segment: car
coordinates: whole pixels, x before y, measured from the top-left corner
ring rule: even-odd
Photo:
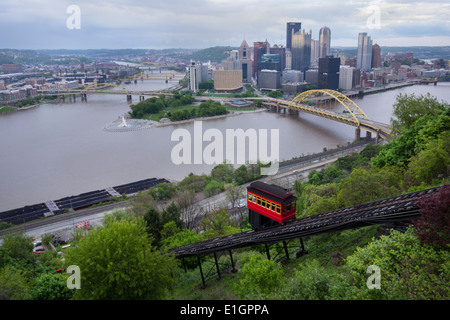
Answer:
[[[33,243],[34,247],[36,247],[42,245],[42,241],[37,241]]]
[[[45,250],[45,249],[41,247],[42,248],[34,248],[33,251],[34,254],[40,254],[46,251]]]

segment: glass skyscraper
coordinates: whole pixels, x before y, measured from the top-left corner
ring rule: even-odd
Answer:
[[[356,67],[363,71],[363,72],[368,71],[371,69],[372,57],[372,42],[371,37],[366,34],[368,33],[359,33],[358,40],[358,47],[356,63]]]
[[[331,32],[330,28],[326,27],[322,27],[320,30],[319,35],[319,58],[324,58],[330,55]]]
[[[311,53],[311,30],[309,33],[305,33],[305,29],[301,31],[292,34],[292,46],[291,50],[292,54],[292,64],[291,68],[294,70],[299,70],[304,72],[310,67]]]
[[[287,23],[286,42],[286,48],[289,50],[291,50],[292,44],[292,34],[300,31],[301,29],[301,22],[289,22]]]

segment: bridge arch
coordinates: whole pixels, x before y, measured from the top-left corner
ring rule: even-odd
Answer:
[[[89,89],[98,87],[99,86],[104,84],[102,83],[97,83],[88,86],[81,90],[81,93],[84,93],[89,91]],[[130,92],[129,90],[125,89],[125,88],[118,85],[111,83],[106,84],[109,86],[113,86],[118,88],[125,92],[125,93],[129,94]]]
[[[361,122],[360,116],[361,116],[367,120],[371,120],[367,116],[359,107],[356,103],[349,98],[343,94],[337,91],[328,89],[315,89],[313,90],[309,90],[302,93],[298,95],[293,99],[289,105],[293,106],[295,108],[297,104],[304,104],[305,100],[307,100],[310,96],[320,94],[324,94],[334,99],[342,105],[345,109],[352,117],[355,123],[359,126]]]

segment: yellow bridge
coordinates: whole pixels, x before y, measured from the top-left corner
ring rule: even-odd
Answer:
[[[355,140],[359,139],[361,129],[365,130],[368,138],[373,132],[377,138],[387,139],[391,134],[392,128],[388,125],[370,120],[364,112],[349,98],[338,91],[326,89],[306,91],[295,97],[292,101],[288,101],[280,99],[267,99],[263,100],[262,105],[267,108],[271,109],[275,108],[278,112],[283,109],[292,112],[304,112],[343,123],[349,125],[356,127],[355,134]]]

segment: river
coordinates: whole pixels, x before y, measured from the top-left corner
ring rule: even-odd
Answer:
[[[50,103],[26,110],[0,115],[0,211],[6,210],[118,185],[152,177],[160,177],[179,181],[191,172],[198,174],[207,173],[215,166],[204,163],[175,165],[170,153],[179,142],[171,140],[172,131],[181,128],[188,129],[194,140],[193,123],[160,127],[128,132],[108,132],[102,129],[130,109],[124,95],[88,95],[88,102],[79,101],[54,104]],[[319,152],[325,147],[330,148],[346,144],[354,139],[354,128],[343,124],[305,114],[297,116],[270,112],[257,112],[202,122],[202,133],[209,129],[217,129],[225,135],[226,129],[260,130],[267,129],[269,133],[279,129],[279,150],[280,160],[287,160],[293,157]],[[371,120],[388,123],[392,113],[392,106],[398,93],[409,93],[424,94],[428,92],[442,100],[450,101],[450,83],[440,83],[436,86],[418,85],[366,96],[355,101]],[[123,86],[131,90],[156,90],[169,87],[164,81],[140,81]],[[210,142],[204,142],[203,147],[207,146]]]

